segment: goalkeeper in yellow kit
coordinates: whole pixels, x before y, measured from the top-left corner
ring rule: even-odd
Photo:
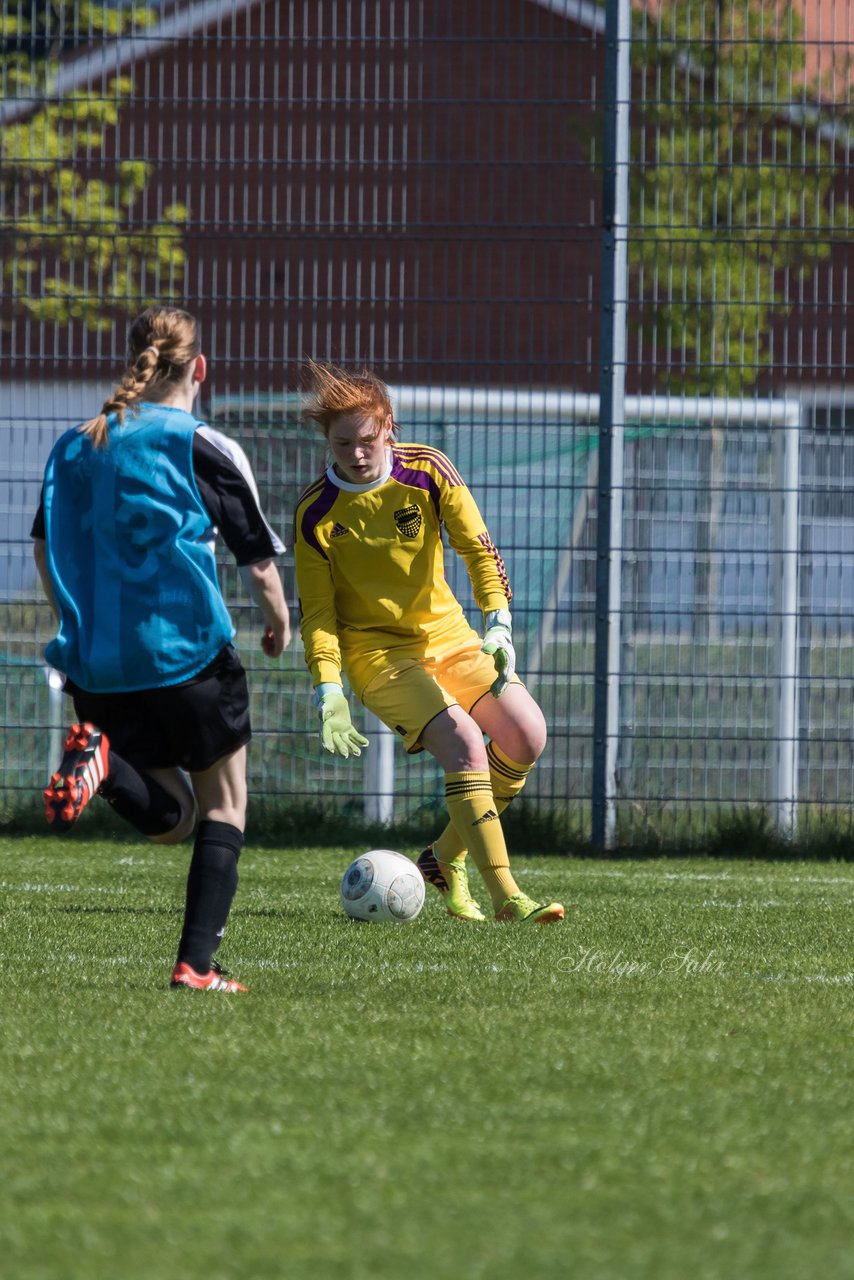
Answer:
[[[511,592],[503,562],[486,529],[474,499],[450,460],[434,447],[398,442],[388,387],[369,371],[352,376],[334,365],[309,364],[312,386],[305,416],[321,427],[335,461],[301,496],[296,510],[294,545],[305,657],[314,683],[324,748],[345,757],[359,754],[368,741],[354,728],[342,685],[342,669],[361,702],[401,737],[409,753],[427,749],[443,767],[450,822],[417,861],[425,879],[441,893],[449,915],[474,922],[486,918],[469,891],[465,858],[470,853],[488,889],[496,921],[550,923],[564,918],[562,905],[537,903],[521,892],[511,872],[499,814],[521,790],[547,739],[542,711],[516,676],[510,613]],[[483,638],[472,630],[444,575],[442,529],[450,545],[464,560],[486,626]]]

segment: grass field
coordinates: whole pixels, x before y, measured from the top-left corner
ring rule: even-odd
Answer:
[[[2,840],[1,1271],[10,1280],[262,1280],[339,1277],[391,1280],[560,1277],[675,1280],[854,1277],[854,1145],[851,1134],[854,864],[840,863],[519,859],[520,880],[535,895],[562,897],[570,907],[565,925],[537,930],[460,926],[444,917],[434,896],[410,926],[358,926],[345,921],[337,904],[337,881],[355,849],[246,849],[242,880],[221,958],[253,993],[228,998],[167,990],[189,850],[87,839],[83,829],[63,844],[36,837]]]

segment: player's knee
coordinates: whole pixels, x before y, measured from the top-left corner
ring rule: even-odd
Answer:
[[[166,831],[148,834],[148,838],[151,842],[159,844],[177,844],[188,838],[194,830],[196,819],[195,807],[183,806],[177,823]]]
[[[481,771],[488,768],[484,741],[482,732],[477,724],[467,716],[464,720],[458,721],[456,725],[455,743],[459,755],[461,768],[477,771]]]
[[[523,721],[515,724],[504,733],[500,741],[495,739],[512,761],[524,766],[531,766],[537,761],[544,751],[547,741],[547,731],[544,718],[540,715],[528,717]]]
[[[437,759],[446,772],[469,771],[484,771],[488,768],[482,731],[473,719],[460,708],[456,706],[436,717],[426,728],[421,739],[421,745]]]
[[[246,819],[246,803],[234,796],[231,800],[222,800],[218,803],[207,804],[200,801],[197,817],[199,822],[206,821],[213,821],[223,823],[236,828],[241,831],[245,831]]]
[[[547,730],[545,721],[541,716],[539,722],[527,727],[524,740],[525,751],[527,758],[523,763],[534,764],[542,754],[547,742]]]

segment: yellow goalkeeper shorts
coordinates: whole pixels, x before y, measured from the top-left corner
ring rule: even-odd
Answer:
[[[438,658],[390,658],[379,673],[373,676],[359,695],[362,703],[400,737],[409,753],[421,752],[420,737],[427,724],[448,707],[459,704],[467,713],[489,689],[497,677],[494,659],[480,651],[481,640],[475,635],[471,642]],[[514,673],[509,683],[522,683]]]

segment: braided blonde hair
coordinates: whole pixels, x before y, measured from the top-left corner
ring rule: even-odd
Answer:
[[[357,374],[350,374],[334,365],[309,359],[306,363],[310,398],[303,410],[303,417],[318,424],[326,436],[336,418],[347,414],[363,412],[377,417],[377,435],[385,419],[393,414],[389,388],[378,376],[366,369]],[[393,422],[392,435],[397,436],[398,426]]]
[[[127,367],[119,385],[103,405],[100,414],[82,425],[80,430],[89,436],[95,449],[103,447],[108,437],[107,415],[115,414],[119,423],[123,423],[126,410],[144,399],[156,401],[164,395],[170,387],[182,381],[189,366],[201,352],[201,347],[198,323],[191,314],[182,310],[151,306],[141,313],[131,326],[128,339]]]

